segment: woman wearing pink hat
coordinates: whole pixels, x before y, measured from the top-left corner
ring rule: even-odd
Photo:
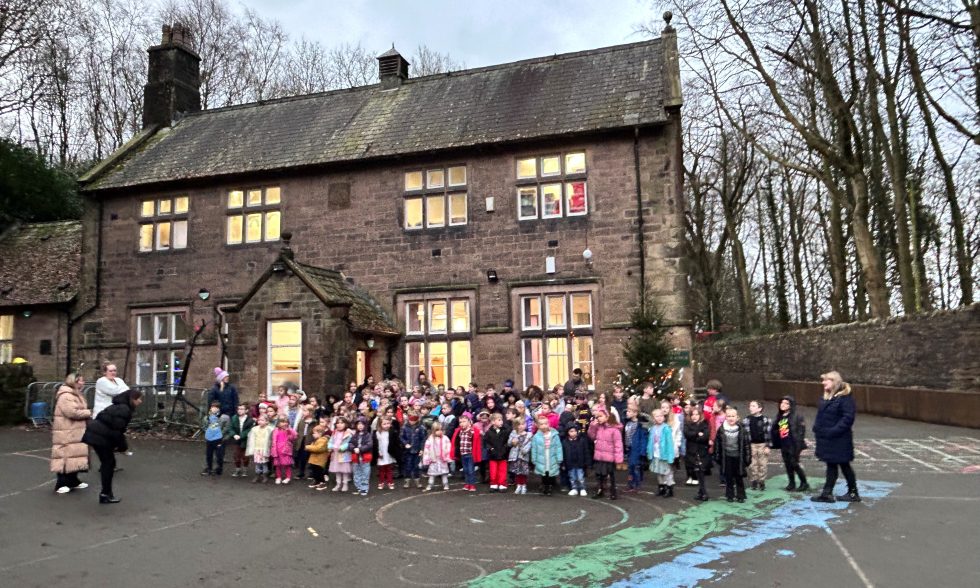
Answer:
[[[207,406],[210,406],[212,402],[218,402],[220,405],[220,414],[229,416],[229,418],[235,415],[239,401],[239,397],[237,389],[234,385],[229,382],[230,378],[230,374],[219,366],[214,369],[215,382],[208,395]]]

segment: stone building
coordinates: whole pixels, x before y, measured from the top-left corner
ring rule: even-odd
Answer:
[[[0,235],[0,363],[25,362],[32,365],[34,376],[39,379],[57,381],[63,379],[72,361],[69,356],[71,313],[79,288],[79,269],[82,245],[82,223],[75,221],[14,224]]]
[[[664,309],[676,347],[690,349],[683,241],[680,86],[675,33],[668,25],[660,39],[417,78],[409,77],[409,64],[393,49],[378,57],[379,84],[202,111],[198,94],[198,60],[182,27],[176,24],[150,52],[142,132],[82,178],[92,204],[87,212],[83,276],[87,283],[77,308],[86,315],[74,325],[78,356],[92,361],[110,359],[125,366],[127,383],[173,383],[181,378],[184,355],[194,340],[194,361],[187,376],[188,385],[209,386],[212,366],[226,365],[248,397],[288,380],[320,394],[370,374],[394,373],[411,381],[422,371],[434,381],[452,386],[514,379],[518,386],[560,384],[579,366],[593,386],[610,385],[620,364],[629,313],[646,289]]]

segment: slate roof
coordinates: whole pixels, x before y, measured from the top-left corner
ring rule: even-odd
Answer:
[[[368,293],[351,283],[338,271],[299,263],[289,259],[284,259],[288,267],[301,279],[311,285],[315,294],[327,305],[350,305],[349,320],[353,328],[358,331],[396,336],[401,334],[385,311]]]
[[[97,168],[82,180],[88,182],[87,190],[119,188],[182,180],[380,158],[449,149],[665,123],[663,47],[660,38],[641,42],[404,80],[397,88],[383,89],[380,84],[192,113],[116,155],[102,169]]]
[[[78,220],[57,222],[26,224],[11,228],[0,240],[0,307],[10,307],[69,303],[78,292],[81,261],[82,225]]]

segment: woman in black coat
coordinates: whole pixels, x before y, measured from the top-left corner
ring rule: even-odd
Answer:
[[[99,413],[97,417],[89,422],[82,440],[92,448],[100,459],[100,469],[102,488],[99,497],[100,504],[117,504],[120,500],[113,495],[112,480],[116,464],[114,453],[127,451],[128,445],[124,434],[136,409],[142,402],[142,391],[131,389],[115,396],[110,406]]]
[[[856,410],[850,387],[835,370],[821,376],[824,395],[819,405],[812,429],[816,439],[816,457],[827,464],[827,471],[825,484],[821,494],[811,499],[816,502],[835,502],[833,490],[838,478],[838,469],[843,473],[847,483],[847,492],[835,499],[850,502],[859,502],[860,498],[858,492],[855,475],[849,463],[854,460],[853,432]]]

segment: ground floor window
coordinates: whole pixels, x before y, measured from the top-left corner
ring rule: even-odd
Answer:
[[[13,357],[13,331],[14,315],[0,315],[0,363],[8,363],[12,361]]]
[[[183,312],[161,312],[154,311],[135,315],[137,348],[136,353],[136,385],[164,387],[173,386],[182,382],[185,354],[184,347],[187,341],[188,329]]]
[[[573,369],[582,369],[583,380],[590,389],[594,389],[593,291],[566,291],[550,288],[542,291],[521,291],[516,293],[515,321],[520,325],[520,353],[522,360],[522,374],[525,387],[534,385],[547,389],[566,383]]]
[[[452,341],[422,341],[406,343],[406,378],[409,383],[416,383],[419,372],[424,371],[432,385],[442,384],[448,387],[465,386],[472,381],[471,358],[471,340],[454,340]]]
[[[302,389],[302,321],[286,320],[268,321],[267,352],[267,389],[271,397],[276,397],[278,386],[288,382]]]

